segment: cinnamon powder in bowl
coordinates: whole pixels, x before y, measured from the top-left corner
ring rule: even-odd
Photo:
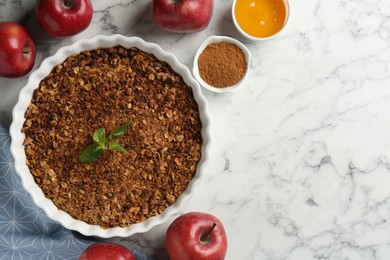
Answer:
[[[245,79],[249,69],[251,56],[249,50],[241,43],[235,39],[224,36],[211,36],[202,43],[195,56],[193,70],[193,74],[202,86],[209,90],[220,93],[225,92],[232,92],[238,89]]]

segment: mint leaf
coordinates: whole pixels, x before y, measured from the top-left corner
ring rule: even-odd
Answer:
[[[120,151],[126,154],[128,153],[125,148],[120,145],[120,144],[116,142],[112,142],[108,144],[108,140],[112,140],[114,138],[122,137],[128,129],[132,122],[131,119],[129,122],[116,128],[107,138],[104,128],[100,128],[95,131],[93,135],[93,139],[95,143],[87,147],[79,156],[79,161],[83,163],[93,162],[107,149]]]
[[[108,139],[109,140],[113,140],[111,139],[122,137],[128,129],[132,122],[131,119],[129,122],[125,124],[120,126],[112,131],[109,136]]]
[[[102,128],[97,129],[94,133],[93,138],[93,139],[99,146],[103,148],[105,146],[106,140],[105,130]]]
[[[127,154],[128,153],[126,149],[122,147],[119,143],[115,142],[111,142],[109,145],[109,149],[114,150],[120,151],[124,153],[125,154]]]
[[[85,163],[92,162],[96,160],[103,152],[104,150],[99,144],[95,143],[86,148],[80,155],[79,158],[80,162]]]

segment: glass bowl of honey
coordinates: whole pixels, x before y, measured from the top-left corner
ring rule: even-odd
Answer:
[[[240,33],[247,39],[256,41],[269,39],[274,37],[280,33],[285,26],[288,20],[290,11],[288,0],[234,0],[232,7],[232,15],[235,26]]]

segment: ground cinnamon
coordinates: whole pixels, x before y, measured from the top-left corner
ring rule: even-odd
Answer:
[[[226,42],[210,43],[199,56],[198,63],[199,74],[204,81],[210,85],[219,88],[225,88],[234,85],[240,81],[244,75],[247,68],[247,65],[243,51],[235,44]]]

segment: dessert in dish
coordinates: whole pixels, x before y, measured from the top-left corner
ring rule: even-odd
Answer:
[[[84,222],[104,228],[119,227],[126,227],[162,213],[168,207],[173,204],[185,190],[196,172],[198,163],[201,157],[202,137],[201,133],[202,127],[198,106],[191,88],[184,81],[181,75],[175,72],[167,62],[157,59],[155,55],[141,50],[135,47],[129,48],[116,46],[82,51],[67,58],[60,64],[54,67],[34,91],[31,101],[26,111],[23,129],[25,136],[24,142],[27,165],[37,184],[43,192],[59,209]],[[79,154],[92,143],[95,129],[104,128],[107,134],[128,121],[132,122],[128,130],[117,142],[128,152],[106,151],[94,162],[82,164],[79,160]]]

